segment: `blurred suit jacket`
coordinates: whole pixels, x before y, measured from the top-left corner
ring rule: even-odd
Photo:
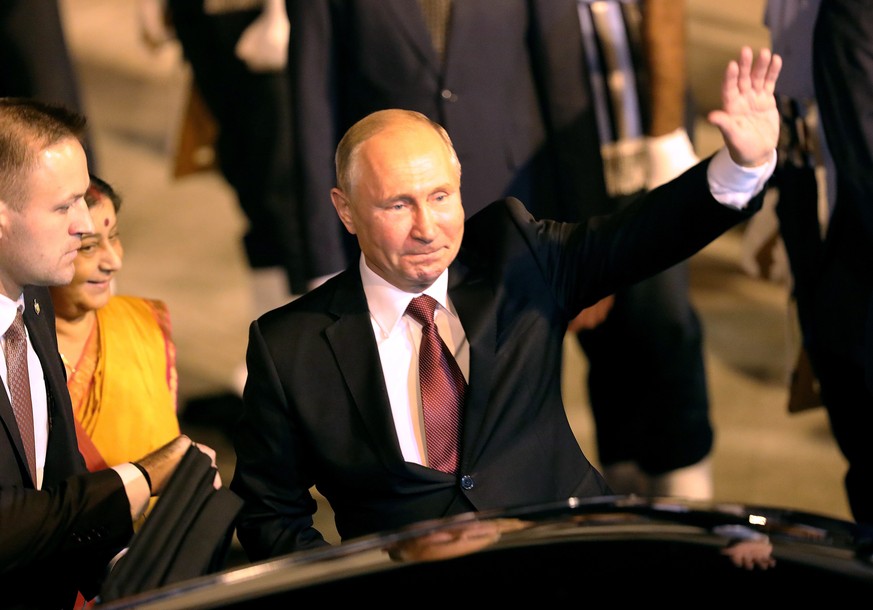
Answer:
[[[498,198],[512,196],[522,200],[536,217],[578,221],[580,210],[558,208],[606,201],[594,112],[588,95],[581,34],[575,0],[461,0],[452,3],[443,61],[437,53],[418,2],[411,0],[289,0],[288,7],[292,29],[289,56],[294,105],[295,160],[298,164],[297,179],[312,278],[339,272],[358,251],[340,224],[328,196],[335,183],[334,152],[339,139],[354,122],[377,109],[401,108],[419,111],[447,129],[463,166],[462,195],[467,218]],[[587,209],[584,216],[603,212]]]
[[[25,322],[33,348],[39,356],[45,375],[50,427],[42,491],[36,491],[27,467],[17,423],[5,390],[0,393],[0,556],[0,605],[4,608],[28,607],[63,608],[72,607],[79,589],[88,597],[96,594],[108,562],[129,540],[133,533],[129,503],[120,478],[113,470],[88,473],[77,445],[71,404],[56,339],[54,310],[47,288],[27,287],[25,291]]]
[[[822,256],[819,282],[814,304],[815,322],[810,330],[813,344],[830,352],[847,355],[853,363],[865,368],[868,394],[873,392],[873,259],[873,117],[869,109],[873,93],[873,11],[869,2],[861,0],[826,0],[821,3],[814,36],[813,69],[822,125],[835,163],[837,180],[836,199]]]

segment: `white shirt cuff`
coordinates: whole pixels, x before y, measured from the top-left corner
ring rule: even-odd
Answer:
[[[729,207],[739,210],[744,209],[750,200],[761,191],[775,169],[776,163],[776,149],[772,151],[770,160],[765,164],[754,167],[742,167],[733,162],[726,148],[722,147],[714,156],[707,169],[707,177],[711,193],[716,200]]]
[[[143,475],[133,464],[127,463],[123,463],[112,467],[120,476],[131,507],[131,516],[132,520],[138,519],[145,511],[148,506],[150,497],[150,491],[148,483]]]

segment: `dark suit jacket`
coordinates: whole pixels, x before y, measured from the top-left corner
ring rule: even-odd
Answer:
[[[498,508],[610,494],[610,490],[582,452],[568,422],[561,396],[562,350],[567,324],[578,312],[619,287],[643,279],[690,256],[748,214],[730,210],[710,198],[704,161],[675,182],[658,189],[616,216],[579,225],[534,220],[517,199],[499,200],[468,220],[461,249],[449,272],[449,293],[470,342],[470,380],[463,421],[460,477],[405,462],[397,441],[381,366],[357,263],[316,290],[255,320],[250,329],[244,414],[236,435],[237,465],[231,488],[246,501],[237,535],[252,560],[325,543],[311,524],[316,505],[308,490],[314,484],[332,505],[339,534],[345,539],[464,511]]]
[[[75,599],[77,588],[93,595],[109,560],[133,535],[129,503],[119,476],[112,471],[88,474],[77,445],[71,404],[57,345],[54,312],[48,289],[29,287],[25,290],[25,321],[31,341],[44,370],[48,402],[50,429],[42,491],[36,491],[27,468],[17,424],[5,390],[0,393],[0,542],[0,588],[3,608],[30,607],[70,607]]]
[[[0,64],[3,68],[0,72],[0,96],[32,97],[43,101],[62,104],[74,110],[84,113],[77,75],[67,43],[59,0],[6,0],[0,4]],[[90,131],[85,138],[85,150],[88,157],[90,169],[95,170],[94,148],[90,145]]]
[[[512,196],[521,199],[537,217],[577,221],[581,211],[560,209],[560,204],[584,202],[588,206],[606,200],[599,154],[599,140],[587,91],[581,34],[575,0],[499,0],[464,0],[453,3],[443,64],[435,51],[418,3],[413,0],[288,0],[289,16],[292,26],[289,57],[294,104],[295,161],[300,164],[297,179],[308,244],[309,266],[314,276],[337,272],[349,264],[342,243],[345,234],[330,203],[329,190],[335,185],[334,154],[339,139],[353,123],[377,109],[401,108],[419,111],[441,124],[450,134],[463,168],[462,195],[467,217],[498,198]]]
[[[235,55],[235,47],[242,33],[261,13],[262,8],[256,4],[246,9],[228,10],[214,14],[205,12],[202,0],[168,0],[167,6],[177,38],[191,67],[194,81],[219,129],[215,145],[218,165],[223,176],[233,188],[240,206],[248,221],[243,243],[248,265],[254,269],[281,267],[285,270],[291,291],[299,294],[306,290],[305,260],[299,221],[300,214],[294,203],[290,84],[287,71],[253,72]]]
[[[855,363],[866,368],[868,390],[873,391],[873,237],[873,117],[869,110],[873,93],[873,15],[869,2],[861,0],[825,0],[821,4],[814,34],[813,65],[816,93],[822,124],[835,165],[837,179],[836,200],[822,256],[820,277],[814,304],[814,321],[808,329],[813,347],[848,356]]]

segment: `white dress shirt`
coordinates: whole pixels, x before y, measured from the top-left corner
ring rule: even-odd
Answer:
[[[35,484],[37,489],[41,489],[45,463],[48,438],[48,415],[46,386],[42,367],[38,357],[33,348],[30,339],[29,331],[26,330],[28,371],[31,390],[31,398],[33,413],[35,453],[37,471]],[[25,306],[22,293],[17,300],[13,301],[4,295],[0,295],[0,328],[3,334],[2,340],[4,356],[0,361],[0,372],[2,380],[11,404],[12,398],[9,388],[8,377],[5,354],[5,334],[13,322],[18,309],[24,310]]]
[[[362,254],[359,266],[392,411],[395,428],[405,461],[427,465],[424,438],[424,430],[418,380],[418,351],[421,340],[421,325],[405,313],[410,301],[420,295],[402,291],[375,274],[367,265]],[[438,302],[434,320],[441,337],[455,358],[466,379],[469,379],[469,347],[464,330],[447,294],[447,270],[424,292]]]

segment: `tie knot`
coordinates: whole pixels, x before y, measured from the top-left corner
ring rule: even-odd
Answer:
[[[437,301],[428,295],[422,295],[412,299],[409,304],[406,311],[411,316],[422,325],[426,325],[433,324],[435,310],[437,306]]]

